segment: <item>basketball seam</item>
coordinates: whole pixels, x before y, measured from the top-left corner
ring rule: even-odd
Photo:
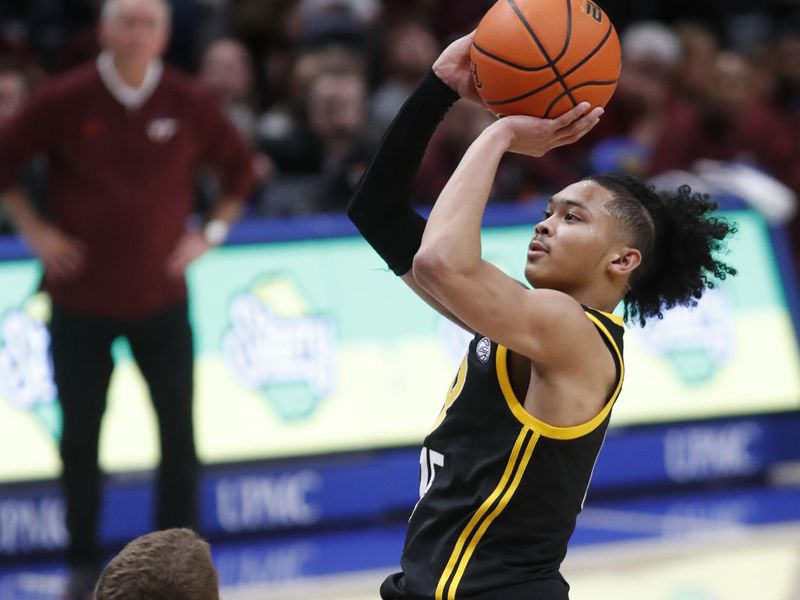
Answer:
[[[548,107],[547,111],[545,113],[544,118],[548,118],[550,112],[558,101],[575,90],[579,88],[590,86],[598,86],[611,85],[616,84],[618,80],[616,78],[615,80],[603,81],[592,81],[584,82],[575,86],[564,92],[555,98]]]
[[[609,38],[613,28],[612,24],[609,21],[609,26],[605,35],[598,45],[578,63],[562,75],[565,79],[581,67],[600,51]],[[486,100],[486,103],[492,105],[499,105],[506,104],[518,101],[537,93],[554,84],[556,80],[551,81],[537,88],[510,99],[506,99],[495,101],[490,101]],[[510,66],[514,67],[515,65],[507,63]],[[559,98],[563,97],[562,93]],[[486,55],[494,58],[488,54]],[[546,66],[542,68],[548,68]]]
[[[567,6],[567,27],[565,39],[565,43],[561,51],[558,55],[553,61],[554,68],[557,63],[561,60],[566,53],[570,43],[571,39],[572,18],[571,7],[571,0],[566,0]]]
[[[507,0],[512,9],[521,21],[537,46],[542,53],[553,72],[557,80],[565,90],[565,94],[561,94],[560,97],[567,95],[575,107],[577,104],[569,88],[544,47],[533,30],[532,26],[528,22],[517,6],[514,0]],[[569,13],[571,8],[570,0],[566,0]],[[566,34],[570,36],[570,30]],[[569,24],[571,28],[571,20]]]
[[[573,73],[587,62],[599,52],[608,40],[612,31],[613,27],[609,21],[609,26],[607,31],[603,38],[597,46],[578,63],[566,72],[563,76],[565,78]]]
[[[543,70],[550,68],[549,64],[538,67],[528,67],[514,63],[503,58],[492,54],[479,46],[477,43],[473,42],[473,46],[477,51],[491,59],[521,71],[527,72],[531,72]]]
[[[526,98],[539,92],[557,83],[557,79],[553,79],[547,83],[513,98],[494,101],[490,101],[486,100],[486,104],[492,105],[492,106],[512,103]],[[563,93],[558,97],[563,97]]]

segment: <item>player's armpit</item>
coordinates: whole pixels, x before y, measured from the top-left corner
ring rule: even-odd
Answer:
[[[412,270],[399,277],[419,296],[419,297],[443,316],[457,325],[470,332],[475,333],[472,329],[456,317],[418,283],[415,279]]]
[[[575,350],[576,342],[585,337],[595,335],[590,321],[585,317],[582,306],[567,294],[553,290],[533,290],[524,287],[490,263],[481,260],[476,268],[467,273],[450,269],[446,262],[435,256],[419,252],[415,259],[413,271],[415,283],[456,319],[464,323],[467,329],[478,332],[541,365],[558,363]]]

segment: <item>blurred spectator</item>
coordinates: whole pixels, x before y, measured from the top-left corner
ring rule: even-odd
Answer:
[[[709,75],[713,70],[716,58],[720,50],[718,39],[712,30],[700,23],[687,21],[676,25],[676,32],[680,41],[682,50],[675,83],[675,91],[681,98],[691,101],[701,101],[705,95],[708,84]]]
[[[782,180],[800,196],[800,22],[800,18],[782,27],[773,48],[773,55],[775,78],[775,87],[773,93],[773,105],[779,113],[790,138],[793,142],[793,150],[790,163],[782,174]],[[789,227],[791,236],[796,264],[800,271],[800,217],[796,217]]]
[[[411,197],[414,204],[425,205],[433,204],[468,147],[495,117],[489,112],[474,102],[456,102],[448,112],[429,143],[413,184]]]
[[[356,49],[362,49],[369,36],[371,28],[375,25],[381,10],[381,4],[379,0],[302,0],[301,8],[305,24],[305,42],[318,46],[334,44],[342,44],[350,46]]]
[[[333,47],[301,56],[295,64],[286,103],[265,117],[260,128],[260,148],[275,161],[277,172],[276,179],[267,186],[262,202],[263,210],[268,214],[284,215],[343,209],[352,193],[365,167],[373,146],[367,127],[367,89],[363,63],[357,56],[344,48]]]
[[[782,110],[797,113],[800,109],[800,25],[786,29],[781,32],[775,44],[774,52],[775,72],[777,83],[775,93],[775,98],[778,105]]]
[[[211,43],[202,55],[199,77],[219,98],[228,117],[242,135],[252,143],[256,142],[257,118],[254,110],[253,65],[247,49],[235,39],[223,38]],[[219,193],[219,183],[212,172],[204,172],[201,177],[197,207],[202,214],[206,213]],[[270,179],[274,173],[274,165],[270,158],[264,154],[259,154],[254,157],[253,168],[259,183]]]
[[[437,37],[446,44],[465,32],[474,29],[479,21],[489,8],[494,4],[496,0],[384,0],[386,20],[387,23],[411,19],[428,23]]]
[[[776,111],[770,107],[766,99],[759,96],[753,66],[744,56],[725,51],[717,56],[703,100],[695,104],[682,104],[674,107],[666,116],[670,127],[664,130],[655,146],[651,169],[654,174],[668,170],[688,168],[696,159],[703,158],[719,160],[745,160],[778,177],[784,176],[791,161],[795,145],[790,132]]]
[[[363,74],[356,72],[332,72],[322,73],[311,85],[308,106],[308,119],[310,130],[320,145],[322,152],[322,165],[321,174],[314,193],[314,206],[325,211],[344,209],[353,194],[370,158],[372,148],[367,136],[367,86]]]
[[[29,84],[28,69],[18,62],[8,59],[0,59],[0,130],[9,125],[14,117],[22,110],[29,95]],[[40,157],[26,165],[21,169],[19,184],[24,190],[35,206],[42,213],[46,212],[44,196],[45,196],[45,161]],[[12,219],[6,214],[4,207],[0,205],[0,233],[8,233],[14,230]]]
[[[750,159],[799,190],[800,102],[800,31],[796,10],[787,2],[759,6],[725,5],[722,0],[686,7],[660,0],[643,4],[629,0],[610,1],[604,7],[618,27],[623,49],[623,68],[618,87],[598,127],[579,143],[557,151],[536,162],[516,156],[506,158],[498,176],[494,197],[515,200],[547,192],[589,172],[619,169],[642,175],[675,167],[687,167],[686,161],[701,154]],[[311,84],[326,71],[368,71],[373,92],[366,97],[368,119],[353,148],[369,149],[371,139],[384,130],[439,48],[455,34],[474,27],[495,0],[178,0],[170,0],[174,13],[173,57],[186,67],[199,61],[201,75],[223,100],[231,119],[264,150],[254,166],[269,186],[259,197],[267,214],[297,214],[339,206],[339,200],[322,201],[321,190],[331,186],[343,193],[342,165],[341,144],[321,141],[331,132],[313,130],[309,108]],[[25,3],[19,0],[0,12],[13,18],[0,33],[0,47],[12,48],[18,56],[36,52],[49,67],[82,56],[96,48],[89,17],[99,8],[100,0]],[[714,91],[719,74],[718,54],[721,48],[736,48],[748,63],[749,107],[735,110],[737,123],[731,126],[732,113],[723,106],[734,90]],[[471,129],[472,117],[464,113],[464,130],[435,140],[420,172],[418,202],[435,199],[440,166],[452,160]],[[211,31],[215,41],[197,61],[193,55],[198,37],[208,39]],[[697,126],[700,139],[676,140],[675,131]],[[771,133],[751,139],[758,126]],[[768,37],[770,18],[775,25],[775,34]],[[778,125],[783,132],[768,140]],[[329,150],[339,156],[323,156]]]
[[[372,127],[381,134],[389,125],[405,101],[436,58],[440,50],[438,41],[428,29],[419,23],[408,22],[392,27],[384,38],[382,51],[384,58],[381,67],[382,82],[372,96],[371,105]]]
[[[28,92],[26,79],[23,70],[9,60],[0,59],[0,130],[21,110]],[[12,232],[13,228],[12,223],[1,206],[0,208],[0,234]]]
[[[218,576],[212,562],[209,545],[190,529],[169,529],[140,536],[125,546],[109,563],[102,572],[95,589],[94,600],[219,600],[219,585]]]
[[[681,55],[680,41],[673,31],[660,23],[652,22],[640,22],[629,27],[621,36],[623,67],[615,94],[598,126],[578,148],[589,145],[595,146],[590,155],[590,171],[597,172],[619,170],[640,176],[645,175],[649,170],[653,147],[660,138],[667,123],[667,116],[674,99],[673,87],[676,71]]]
[[[113,363],[110,346],[116,337],[126,336],[149,389],[158,418],[162,459],[158,477],[157,527],[192,526],[196,523],[196,480],[197,470],[192,417],[193,377],[193,345],[188,313],[185,271],[190,264],[213,245],[222,242],[252,183],[251,156],[239,135],[221,112],[218,100],[195,82],[162,64],[160,58],[168,40],[169,10],[165,0],[108,0],[103,7],[101,30],[104,52],[93,62],[70,71],[41,88],[0,134],[0,189],[22,235],[44,265],[43,286],[52,297],[51,348],[55,379],[62,411],[62,479],[70,544],[67,556],[71,572],[70,595],[81,599],[96,577],[100,556],[97,538],[102,483],[98,463],[98,440]],[[195,170],[203,161],[215,165],[222,174],[223,195],[203,233],[186,229],[191,208]],[[19,167],[39,153],[48,156],[50,219],[43,219],[15,184]]]
[[[28,85],[26,73],[23,67],[10,60],[4,60],[0,58],[0,128],[4,127],[22,108],[28,94]]]
[[[253,82],[253,67],[248,51],[236,39],[224,38],[214,42],[206,48],[201,60],[199,78],[218,95],[228,116],[244,136],[251,140],[255,137],[256,115],[253,106],[254,97]]]
[[[307,112],[307,102],[310,86],[331,61],[336,61],[341,56],[344,63],[351,61],[351,56],[336,49],[309,51],[300,54],[294,61],[287,83],[279,100],[275,102],[271,108],[262,115],[258,124],[258,133],[259,145],[275,162],[280,173],[286,174],[310,173],[318,167],[317,162],[309,153],[310,142],[304,128]]]
[[[230,3],[230,35],[244,44],[250,51],[256,62],[255,83],[260,103],[258,109],[264,109],[270,107],[281,97],[292,67],[294,58],[300,46],[305,27],[300,0],[273,0],[266,2],[259,0],[239,0]]]
[[[257,117],[254,109],[253,66],[247,49],[234,39],[224,38],[212,42],[204,52],[200,62],[199,78],[217,95],[225,112],[230,120],[237,128],[242,136],[252,143],[256,142]],[[212,209],[215,199],[219,196],[221,183],[212,169],[202,169],[198,178],[195,212],[204,216]],[[253,169],[258,181],[262,184],[274,175],[274,165],[267,155],[260,153],[253,157]]]

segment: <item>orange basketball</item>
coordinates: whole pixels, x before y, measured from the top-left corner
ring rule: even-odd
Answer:
[[[477,29],[471,50],[472,76],[478,92],[489,109],[498,114],[524,114],[554,119],[584,100],[594,107],[605,105],[614,92],[621,67],[621,54],[618,36],[608,16],[592,0],[498,0],[482,19]]]

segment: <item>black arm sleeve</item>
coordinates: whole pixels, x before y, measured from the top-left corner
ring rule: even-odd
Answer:
[[[385,261],[395,274],[402,275],[411,269],[413,258],[420,246],[426,220],[411,208],[409,196],[412,182],[431,137],[449,108],[459,98],[458,94],[441,81],[431,70],[403,106],[387,130],[376,154],[348,207],[347,214],[366,240]]]

